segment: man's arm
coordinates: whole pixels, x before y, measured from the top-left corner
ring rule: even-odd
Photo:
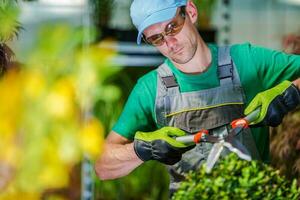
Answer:
[[[300,89],[300,78],[299,78],[293,81],[293,83],[294,85],[298,87],[299,91]]]
[[[105,143],[104,151],[101,156],[96,162],[95,166],[95,170],[98,177],[102,180],[106,180],[118,178],[129,174],[130,172],[143,163],[143,162],[136,154],[133,146],[133,142],[120,135],[113,131],[111,131],[108,136]]]
[[[135,133],[134,142],[132,142],[112,131],[107,138],[104,152],[96,163],[95,169],[98,176],[103,180],[116,178],[127,175],[144,161],[155,160],[168,165],[172,165],[181,160],[182,154],[196,146],[194,145],[181,143],[174,138],[177,137],[186,135],[186,132],[174,127],[164,127],[152,132],[143,132],[139,131]]]

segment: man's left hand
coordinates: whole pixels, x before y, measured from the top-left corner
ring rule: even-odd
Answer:
[[[256,124],[261,123],[265,125],[272,126],[274,127],[279,125],[282,121],[285,114],[294,109],[300,104],[300,90],[294,84],[289,81],[284,81],[276,86],[270,89],[263,92],[257,94],[247,107],[244,112],[245,116],[249,114],[257,108],[261,106],[260,116],[254,121],[250,124]]]

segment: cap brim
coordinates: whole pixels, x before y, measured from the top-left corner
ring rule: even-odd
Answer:
[[[171,19],[175,16],[176,12],[178,7],[173,7],[171,8],[167,8],[169,9],[162,10],[153,14],[149,17],[140,25],[138,34],[137,39],[137,44],[139,45],[141,44],[141,40],[143,32],[146,28],[154,24],[170,20]]]

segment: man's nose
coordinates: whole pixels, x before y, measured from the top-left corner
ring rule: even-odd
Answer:
[[[174,49],[176,46],[177,42],[178,42],[176,38],[172,36],[165,36],[165,39],[164,37],[167,46],[170,50],[174,50]]]

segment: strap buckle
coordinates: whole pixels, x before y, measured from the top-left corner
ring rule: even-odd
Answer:
[[[220,65],[218,68],[218,75],[219,79],[222,79],[229,78],[233,79],[233,64],[231,59],[231,62],[228,64]]]
[[[164,84],[166,87],[167,88],[177,87],[178,85],[176,81],[174,76],[170,75],[172,76],[168,76],[162,77],[162,80]]]

